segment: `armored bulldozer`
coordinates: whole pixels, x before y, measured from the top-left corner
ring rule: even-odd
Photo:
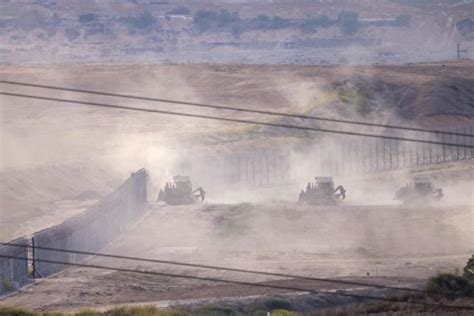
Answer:
[[[331,177],[315,177],[315,182],[307,184],[306,190],[302,190],[299,197],[298,203],[302,204],[319,205],[334,205],[345,199],[346,195],[346,191],[342,185],[335,188],[334,183]]]
[[[412,183],[408,183],[403,187],[401,188],[395,193],[394,200],[402,201],[404,205],[417,204],[430,204],[433,202],[439,201],[443,196],[443,192],[441,188],[435,189],[431,178],[418,176],[419,177],[415,177]]]
[[[189,176],[178,176],[173,177],[173,182],[166,183],[165,187],[159,191],[157,202],[162,201],[170,205],[183,205],[196,203],[200,201],[204,201],[206,193],[202,187],[198,187],[197,189],[193,191],[191,182]]]

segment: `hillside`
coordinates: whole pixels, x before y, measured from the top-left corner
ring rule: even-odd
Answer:
[[[152,171],[152,179],[156,185],[178,173],[184,163],[203,164],[204,169],[209,167],[209,159],[229,152],[250,151],[261,148],[278,146],[288,152],[298,145],[313,146],[323,139],[328,139],[327,135],[273,128],[122,111],[86,107],[2,96],[0,100],[1,120],[1,162],[0,183],[2,194],[2,231],[5,238],[31,232],[47,224],[56,223],[82,209],[101,196],[109,192],[132,171],[144,167]],[[428,127],[451,126],[474,122],[474,62],[456,62],[398,66],[356,67],[334,66],[149,65],[103,65],[5,66],[0,69],[0,75],[3,79],[115,92],[146,96],[217,104],[376,122]],[[1,90],[170,110],[278,122],[279,118],[215,110],[195,109],[183,106],[96,97],[18,87],[2,84]],[[288,123],[294,123],[342,129],[342,125],[284,119]],[[21,221],[23,226],[13,229],[6,224]]]
[[[27,4],[12,0],[2,0],[0,4],[0,41],[2,45],[0,56],[1,63],[130,62],[158,62],[162,63],[187,62],[277,64],[347,64],[404,63],[456,58],[456,44],[460,43],[462,49],[469,50],[461,57],[472,57],[474,52],[474,3],[470,0],[428,1],[378,0],[376,6],[371,0],[305,1],[183,1],[179,0],[159,1],[146,0],[113,2],[68,0],[32,1]]]
[[[395,66],[359,67],[329,66],[157,65],[71,65],[16,67],[1,67],[0,74],[3,79],[123,93],[145,96],[269,110],[394,124],[432,127],[461,125],[474,121],[474,63],[469,61],[458,62]],[[170,151],[178,152],[182,149],[204,145],[241,146],[245,144],[259,146],[263,139],[288,142],[315,138],[316,134],[269,128],[258,128],[247,125],[155,115],[28,100],[3,96],[1,100],[3,142],[2,168],[49,162],[84,160],[83,153],[88,152],[89,157],[126,155],[131,151],[143,152],[150,146],[160,144],[170,150],[153,154],[171,161],[176,158]],[[264,120],[276,120],[272,117],[148,102],[53,92],[2,84],[2,90],[68,98],[72,98],[178,111]],[[334,124],[315,122],[305,122],[305,124],[335,128]],[[60,152],[52,152],[51,148],[61,148]]]

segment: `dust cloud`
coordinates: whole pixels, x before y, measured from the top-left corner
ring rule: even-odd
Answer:
[[[31,103],[8,99],[13,107],[2,106],[2,138],[3,166],[23,167],[32,163],[58,168],[54,163],[73,164],[79,161],[95,168],[101,166],[117,178],[124,179],[135,170],[145,167],[150,173],[150,203],[154,203],[158,190],[175,175],[190,175],[194,187],[203,186],[209,200],[202,205],[171,207],[156,206],[156,218],[147,226],[137,226],[133,236],[125,235],[119,250],[142,256],[147,252],[158,257],[176,256],[185,261],[191,257],[211,261],[230,260],[238,255],[252,267],[283,268],[290,262],[301,271],[313,271],[322,267],[314,262],[335,259],[320,270],[321,275],[343,275],[347,273],[361,273],[368,261],[381,260],[385,257],[457,255],[472,251],[473,225],[472,178],[459,177],[463,169],[438,171],[403,169],[383,173],[365,172],[359,152],[354,150],[368,145],[350,136],[332,136],[316,133],[297,135],[281,129],[257,129],[233,125],[95,109],[67,107],[51,104]],[[122,66],[89,66],[83,68],[76,82],[73,72],[57,76],[65,81],[62,85],[88,88],[89,71],[96,76],[94,89],[155,95],[178,99],[226,103],[243,81],[239,74],[232,80],[216,71],[180,67],[164,66],[146,70],[147,78],[140,77],[141,71]],[[236,103],[257,98],[250,106],[276,108],[281,107],[290,112],[361,120],[353,106],[343,104],[324,73],[329,70],[320,68],[303,75],[282,69],[277,75],[271,73],[252,80],[251,84],[266,83],[260,88],[246,89]],[[274,145],[281,152],[288,154],[289,177],[275,184],[266,184],[258,178],[256,184],[233,180],[222,164],[223,157],[236,153],[251,154]],[[392,198],[397,190],[419,173],[433,175],[436,187],[442,187],[446,195],[439,204],[420,207],[403,206]],[[316,176],[332,176],[336,185],[343,185],[347,190],[347,199],[338,206],[302,206],[297,204],[298,194]],[[337,69],[337,82],[357,75],[359,71],[351,66]],[[370,118],[380,123],[399,120],[396,114],[389,115],[383,108]],[[110,78],[122,71],[129,84],[114,85]],[[64,179],[76,174],[67,170],[53,180],[59,184],[69,184]],[[321,122],[290,121],[315,127],[329,127]],[[59,200],[82,193],[67,191],[59,197],[51,196]],[[233,170],[232,175],[245,181],[243,170]],[[101,180],[93,176],[93,182],[84,182],[83,191],[86,185],[96,186]],[[144,106],[140,103],[114,100],[118,104]],[[147,105],[177,111],[186,109],[159,105]],[[58,68],[47,78],[54,78],[63,71]],[[135,247],[151,237],[153,244]],[[370,79],[372,66],[363,75]],[[252,69],[250,74],[257,77],[259,70]],[[390,274],[401,272],[390,266]],[[375,132],[370,129],[356,129],[361,132]],[[58,97],[69,98],[73,95],[62,94]],[[363,263],[351,262],[348,266],[347,258]],[[97,97],[82,100],[102,100]],[[339,130],[349,130],[339,124]],[[200,86],[204,80],[207,88]],[[221,88],[220,81],[227,83]],[[208,88],[218,86],[221,90]],[[101,172],[100,177],[109,178]]]

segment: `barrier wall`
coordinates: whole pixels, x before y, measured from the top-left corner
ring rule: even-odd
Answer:
[[[82,261],[87,256],[75,254],[39,249],[37,247],[44,247],[93,252],[98,251],[110,242],[134,220],[140,216],[145,209],[147,192],[146,193],[147,171],[142,169],[130,176],[118,189],[84,212],[65,221],[57,226],[43,230],[33,235],[35,271],[35,277],[45,277],[65,269],[65,265],[43,262],[37,260],[45,260],[75,263]]]
[[[24,284],[28,281],[28,264],[26,260],[0,257],[0,293],[6,291],[15,289]],[[14,257],[27,258],[28,250],[26,247],[5,246],[0,246],[0,256],[9,256]],[[9,242],[11,243],[25,246],[29,243],[27,238],[19,238]]]
[[[440,129],[438,133],[414,132],[405,132],[401,134],[387,132],[384,136],[415,139],[440,143],[445,143],[445,145],[385,139],[377,139],[354,136],[334,136],[333,141],[316,140],[311,146],[294,149],[295,156],[291,157],[289,152],[266,149],[250,151],[246,153],[231,153],[214,158],[212,163],[204,163],[194,170],[184,170],[184,173],[193,175],[192,179],[201,179],[200,183],[209,184],[213,187],[240,184],[247,186],[267,186],[287,184],[302,175],[294,172],[303,172],[303,176],[309,171],[314,172],[313,176],[319,175],[346,176],[412,168],[420,166],[468,160],[474,159],[474,124],[469,125]],[[461,135],[447,135],[440,132],[456,133]],[[381,134],[378,132],[360,132],[371,134]],[[310,168],[305,170],[301,169],[302,166]],[[297,165],[300,159],[302,165]]]

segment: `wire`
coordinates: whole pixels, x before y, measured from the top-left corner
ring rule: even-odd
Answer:
[[[317,116],[298,114],[277,112],[236,107],[216,105],[193,102],[146,97],[127,94],[121,94],[99,91],[79,89],[68,87],[52,86],[4,80],[0,80],[0,83],[22,86],[48,89],[74,92],[98,95],[140,100],[174,104],[175,104],[224,110],[228,110],[251,113],[298,118],[332,122],[357,125],[396,129],[432,133],[457,136],[473,137],[474,135],[470,134],[436,130],[390,125],[372,123],[357,121],[339,119],[335,119]]]
[[[234,122],[238,123],[277,127],[320,132],[346,135],[393,140],[412,142],[431,144],[437,145],[454,146],[466,148],[474,148],[474,145],[447,143],[434,141],[400,137],[370,134],[360,133],[356,132],[342,131],[327,129],[299,126],[284,124],[263,122],[259,121],[247,120],[206,115],[177,112],[145,108],[140,108],[127,106],[93,102],[65,99],[47,97],[32,95],[14,93],[4,92],[0,92],[0,95],[2,95],[50,101],[77,104],[115,109],[164,114],[177,116],[198,118],[221,121]]]
[[[283,286],[265,284],[214,278],[208,277],[203,277],[188,275],[184,275],[160,272],[152,271],[138,270],[100,265],[86,264],[66,262],[43,259],[34,259],[38,262],[75,266],[86,268],[90,268],[115,271],[135,273],[149,275],[153,275],[187,279],[234,284],[249,286],[294,291],[302,291],[316,294],[320,294],[341,296],[360,299],[385,301],[395,303],[401,303],[417,305],[428,307],[446,308],[464,310],[474,310],[474,306],[464,306],[417,302],[412,301],[408,302],[387,298],[367,295],[353,294],[338,292],[323,291],[307,289],[297,287]],[[0,255],[0,258],[14,259],[28,261],[28,258],[8,255]]]
[[[180,262],[164,260],[141,258],[118,255],[107,254],[83,251],[61,249],[48,247],[36,246],[35,244],[34,248],[43,250],[86,255],[118,259],[123,259],[137,261],[183,266],[208,269],[219,270],[252,274],[273,276],[297,279],[305,280],[318,281],[330,283],[349,285],[364,286],[379,288],[384,289],[418,292],[418,293],[443,294],[439,292],[431,292],[417,289],[400,287],[388,286],[367,283],[324,278],[319,278],[296,275],[258,271],[224,267]],[[0,245],[18,247],[27,248],[31,247],[28,245],[21,245],[10,243],[0,242]]]

